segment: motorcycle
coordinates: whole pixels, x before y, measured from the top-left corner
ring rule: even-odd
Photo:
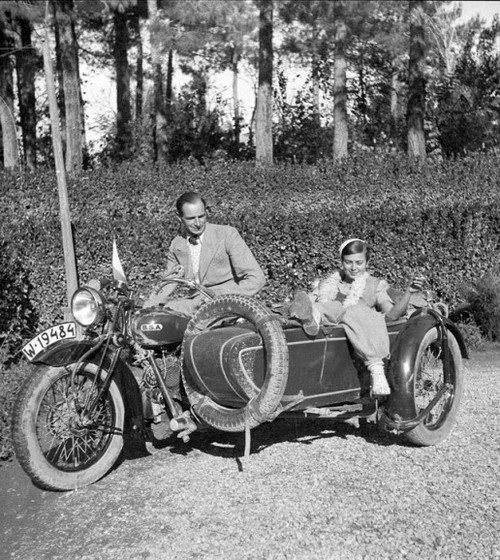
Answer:
[[[435,445],[447,437],[454,423],[463,391],[463,358],[468,355],[459,330],[447,317],[442,303],[417,310],[411,317],[387,324],[391,345],[391,357],[386,370],[392,390],[390,397],[378,400],[371,395],[368,371],[356,361],[341,325],[323,329],[315,336],[308,336],[295,320],[251,297],[239,295],[215,296],[192,280],[171,277],[164,282],[185,286],[206,300],[192,318],[167,308],[142,308],[113,255],[113,281],[91,281],[73,294],[71,309],[74,320],[46,329],[23,347],[24,356],[37,366],[21,387],[13,410],[13,442],[18,461],[37,487],[61,492],[89,485],[106,475],[119,459],[127,437],[146,442],[157,423],[167,421],[170,430],[187,443],[192,433],[200,427],[245,434],[245,454],[249,454],[251,430],[262,423],[289,416],[374,420],[381,429],[400,434],[415,445]]]

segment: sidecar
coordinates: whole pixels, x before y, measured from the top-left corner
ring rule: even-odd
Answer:
[[[308,336],[298,323],[273,312],[253,298],[242,296],[220,296],[200,309],[187,326],[182,348],[183,382],[194,418],[214,428],[226,431],[245,431],[281,416],[323,416],[343,419],[352,417],[371,418],[383,429],[403,434],[411,443],[424,446],[437,444],[447,436],[453,426],[463,391],[463,359],[468,356],[463,339],[456,325],[434,308],[426,308],[416,312],[408,319],[387,323],[391,346],[391,356],[386,365],[392,395],[379,401],[370,395],[370,377],[364,365],[357,360],[341,326],[321,330],[317,336]]]

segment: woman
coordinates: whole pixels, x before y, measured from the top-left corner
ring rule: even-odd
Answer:
[[[401,299],[395,304],[387,293],[388,285],[386,281],[371,276],[367,271],[369,260],[369,249],[365,241],[358,239],[349,239],[340,246],[341,270],[332,274],[322,281],[312,297],[305,292],[297,293],[289,308],[290,316],[301,320],[305,332],[312,336],[318,334],[320,325],[340,324],[344,327],[346,334],[354,349],[370,371],[372,392],[373,396],[386,396],[391,393],[385,374],[383,360],[389,356],[390,350],[389,339],[385,319],[396,320],[405,313],[412,294],[421,291],[425,281],[425,277],[414,277]]]

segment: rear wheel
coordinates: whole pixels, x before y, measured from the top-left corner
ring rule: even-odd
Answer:
[[[449,377],[445,382],[443,354],[437,328],[433,328],[426,333],[421,342],[417,354],[415,364],[415,372],[412,389],[416,415],[426,408],[441,388],[448,382],[450,386],[450,390],[442,396],[423,422],[413,429],[405,434],[406,439],[419,446],[429,446],[437,444],[444,440],[454,426],[463,391],[463,365],[459,345],[452,333],[448,331],[448,343],[450,368]]]
[[[90,415],[82,414],[83,407],[95,397],[102,382],[96,375],[98,366],[88,363],[82,365],[71,383],[73,364],[61,367],[44,366],[39,368],[34,375],[27,380],[21,389],[13,410],[13,440],[17,458],[23,468],[37,486],[51,490],[71,490],[88,485],[98,480],[109,471],[119,457],[123,444],[124,406],[121,394],[114,380]]]

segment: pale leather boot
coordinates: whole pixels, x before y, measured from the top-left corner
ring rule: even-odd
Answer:
[[[383,363],[376,363],[369,366],[371,382],[371,390],[373,397],[381,397],[389,395],[391,391],[385,375]]]

